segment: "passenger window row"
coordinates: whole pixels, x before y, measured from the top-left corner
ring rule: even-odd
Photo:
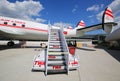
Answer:
[[[7,23],[9,22],[4,22],[5,25],[9,24]],[[14,26],[16,26],[16,23],[11,24]],[[25,27],[25,25],[23,24],[20,26]]]

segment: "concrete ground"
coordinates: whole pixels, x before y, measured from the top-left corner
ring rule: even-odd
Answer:
[[[120,59],[119,61],[120,55],[120,51],[118,50],[109,50],[105,49],[105,50],[100,48],[90,49],[85,48],[79,49],[76,50],[76,56],[78,57],[80,66],[77,70],[69,72],[69,75],[63,74],[55,74],[46,76],[45,77],[44,72],[33,72],[31,71],[33,59],[34,55],[38,52],[34,50],[36,49],[40,49],[42,48],[31,46],[27,48],[21,48],[17,47],[9,48],[3,45],[1,45],[0,48],[0,81],[120,81]],[[117,58],[114,57],[118,56],[117,57]]]

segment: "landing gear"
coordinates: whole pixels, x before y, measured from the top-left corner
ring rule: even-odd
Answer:
[[[26,41],[24,39],[23,41],[19,41],[19,43],[21,46],[21,48],[25,48],[26,46]]]
[[[47,47],[46,43],[40,43],[40,47],[45,48]]]
[[[14,42],[13,41],[9,41],[7,44],[7,46],[14,46]]]

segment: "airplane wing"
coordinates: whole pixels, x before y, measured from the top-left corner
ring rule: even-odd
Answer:
[[[99,29],[103,29],[104,31],[104,26],[108,25],[106,26],[108,26],[112,24],[114,26],[118,24],[113,22],[109,22],[107,23],[102,24],[104,23],[102,23],[90,26],[89,26],[82,28],[77,29],[77,32],[86,32],[95,30]]]
[[[114,22],[114,17],[112,11],[110,7],[107,7],[104,12],[102,18],[102,23],[90,26],[86,27],[80,28],[77,29],[77,33],[81,33],[80,32],[84,33],[85,32],[94,30],[99,29],[103,29],[108,35],[110,33],[113,27],[114,26],[118,24]]]
[[[103,28],[102,27],[102,24],[98,24],[96,25],[88,26],[83,28],[77,29],[77,32],[85,32],[94,30],[99,29]]]

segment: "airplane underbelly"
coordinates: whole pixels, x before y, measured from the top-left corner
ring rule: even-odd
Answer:
[[[120,39],[120,34],[119,36],[120,32],[120,28],[116,30],[111,33],[107,36],[105,40],[107,41],[111,41],[118,40]]]
[[[4,37],[12,39],[23,40],[47,40],[48,38],[47,32],[43,31],[32,30],[17,28],[13,28],[5,27],[1,27],[0,30],[0,34]]]
[[[25,39],[36,40],[48,40],[48,36],[47,32],[41,32],[37,31],[39,32],[34,32],[26,33],[24,36]]]

